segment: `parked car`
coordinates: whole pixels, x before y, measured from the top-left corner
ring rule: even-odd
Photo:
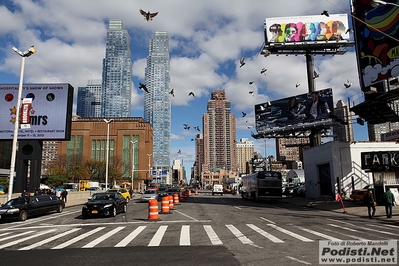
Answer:
[[[368,185],[361,189],[353,190],[351,194],[350,193],[350,198],[354,200],[359,200],[363,201],[364,200],[364,196],[368,194],[368,190],[371,189],[375,188],[374,187],[373,185]]]
[[[118,193],[122,194],[122,196],[127,200],[125,201],[129,202],[131,196],[129,191],[127,189],[123,188],[115,188],[111,189],[108,189],[107,192],[111,192]]]
[[[119,212],[127,213],[127,200],[120,193],[116,192],[102,192],[100,193],[96,193],[92,195],[88,201],[83,205],[82,210],[82,216],[85,218],[96,216],[110,216],[115,217]]]
[[[29,217],[39,215],[46,214],[50,212],[56,212],[61,213],[65,207],[65,203],[59,199],[56,195],[39,195],[35,196],[31,196],[15,198],[8,201],[0,207],[0,220],[7,219],[17,219],[21,221],[25,221]]]
[[[141,201],[143,202],[148,201],[152,199],[156,199],[158,198],[158,194],[156,190],[145,190],[143,194],[142,193]]]

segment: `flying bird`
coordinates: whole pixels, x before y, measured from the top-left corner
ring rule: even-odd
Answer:
[[[254,91],[249,91],[249,94],[253,96],[254,98]]]
[[[144,18],[144,19],[149,22],[150,21],[152,21],[154,17],[159,13],[157,12],[153,13],[143,11],[145,10],[140,9],[141,16],[142,14]]]
[[[259,73],[266,75],[267,68],[266,70],[266,68],[262,68],[261,72]]]
[[[315,71],[314,70],[313,79],[315,79],[319,77],[319,73],[318,73]]]
[[[245,58],[242,56],[240,59],[240,68],[245,65]]]
[[[175,96],[174,93],[174,89],[171,89],[169,93],[170,94],[174,97]]]
[[[248,126],[248,129],[251,129],[252,127],[253,126]]]
[[[194,141],[193,137],[191,140],[192,141]]]
[[[346,83],[344,83],[345,88],[347,88],[351,87],[352,83],[351,84],[348,78]]]
[[[184,125],[184,129],[187,130],[191,129],[189,128],[191,127],[187,124],[182,124]]]
[[[353,29],[349,28],[348,28],[345,33],[345,34],[349,33],[353,33],[355,31]]]
[[[179,149],[177,153],[180,154],[181,154],[181,150]]]
[[[139,88],[144,90],[145,92],[149,93],[148,89],[145,84],[139,83]]]
[[[263,111],[265,110],[265,107],[261,105],[260,106],[260,110]]]
[[[247,114],[244,112],[242,112],[242,117],[245,117]]]
[[[300,83],[298,81],[295,86],[296,86],[297,89],[300,85]]]
[[[323,10],[323,13],[322,11],[321,15],[325,15],[325,16],[329,17],[329,14],[327,10]]]
[[[255,81],[250,81],[249,84],[251,86],[252,88],[252,86],[254,82]]]
[[[200,130],[199,126],[195,126],[194,129],[198,131],[200,131]]]
[[[191,92],[187,95],[189,96],[193,96],[194,98],[195,96],[193,92]]]

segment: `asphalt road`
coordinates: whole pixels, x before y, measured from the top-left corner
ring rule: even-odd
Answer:
[[[75,265],[166,265],[243,265],[247,266],[272,265],[318,265],[319,240],[377,240],[398,239],[399,228],[383,222],[332,212],[318,210],[281,202],[251,202],[232,195],[213,196],[208,191],[190,197],[187,202],[182,202],[169,214],[159,214],[159,220],[148,220],[148,204],[133,200],[129,202],[128,212],[119,214],[115,217],[85,219],[81,218],[81,207],[66,208],[62,214],[55,213],[29,219],[24,222],[12,222],[0,223],[0,265]]]

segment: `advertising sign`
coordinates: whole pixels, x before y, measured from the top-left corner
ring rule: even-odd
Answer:
[[[391,77],[399,76],[399,45],[398,40],[399,36],[398,32],[399,22],[399,7],[389,4],[374,8],[370,5],[370,1],[358,0],[353,0],[353,5],[355,12],[353,21],[355,33],[355,37],[359,71],[364,88],[373,84]],[[386,2],[398,5],[399,0],[391,0]]]
[[[255,113],[256,131],[261,132],[269,128],[283,127],[291,126],[297,124],[305,124],[312,125],[322,120],[329,119],[333,111],[333,96],[332,89],[328,88],[311,93],[307,93],[294,96],[273,101],[255,105]]]
[[[269,18],[265,18],[265,23],[266,43],[289,43],[306,42],[323,41],[323,42],[344,40],[350,38],[348,30],[349,28],[347,14],[330,14],[329,17],[322,15],[304,16]]]
[[[46,140],[68,140],[70,137],[72,115],[73,93],[73,87],[69,84],[24,84],[22,90],[22,103],[20,111],[20,115],[21,127],[18,131],[18,139],[31,140],[37,139]],[[14,133],[14,124],[17,118],[16,116],[18,93],[18,85],[9,85],[0,85],[0,112],[3,114],[0,117],[0,139],[5,140],[12,140]],[[29,121],[29,127],[27,124]]]

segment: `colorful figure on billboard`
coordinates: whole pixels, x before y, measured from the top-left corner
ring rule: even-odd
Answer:
[[[282,36],[282,32],[281,25],[279,24],[272,24],[274,25],[270,26],[269,30],[272,34],[272,36],[269,41],[272,42],[278,42],[278,37]]]
[[[345,32],[345,28],[344,24],[340,21],[333,21],[331,25],[331,31],[332,35],[329,38],[329,40],[343,40],[342,34]]]
[[[307,22],[305,23],[306,31],[306,40],[312,40],[312,41],[316,40],[317,35],[320,30],[320,29],[316,28],[319,26],[319,23],[315,22]]]
[[[284,32],[285,34],[285,42],[293,42],[297,41],[296,38],[297,33],[298,35],[298,29],[296,24],[294,23],[289,23],[287,24],[286,24]]]
[[[328,23],[320,22],[320,31],[318,35],[317,36],[317,40],[321,41],[324,40],[328,40],[328,36],[331,36],[330,27],[329,28]]]

